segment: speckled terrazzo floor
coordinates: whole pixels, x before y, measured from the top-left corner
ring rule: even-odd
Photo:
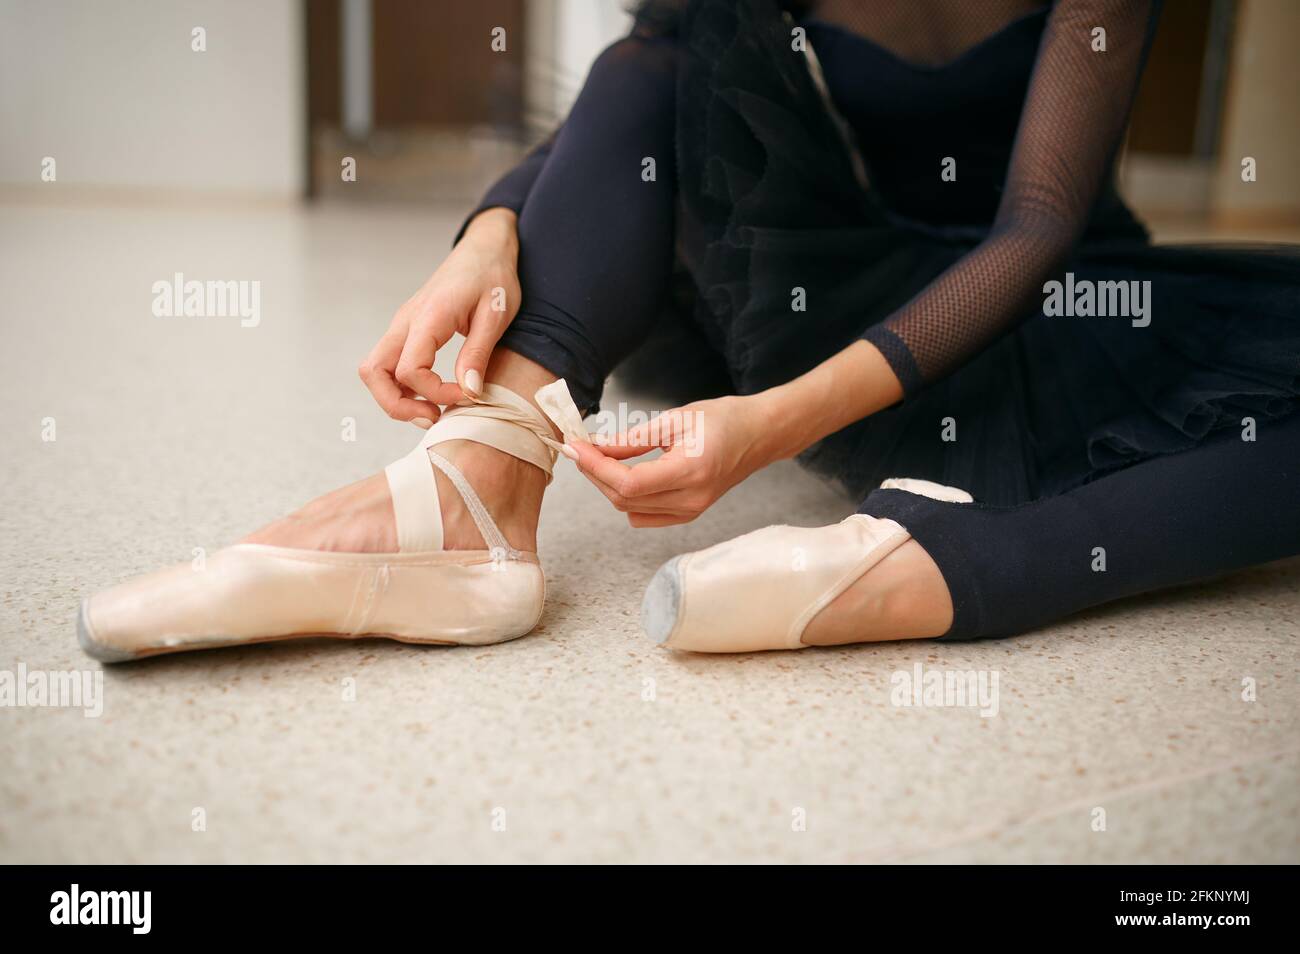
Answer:
[[[762,473],[688,528],[634,532],[570,469],[562,467],[544,511],[542,552],[551,580],[544,623],[529,638],[486,649],[423,649],[390,644],[317,641],[170,657],[104,672],[102,717],[60,708],[0,708],[0,861],[1300,861],[1300,562],[1272,565],[1222,581],[1114,605],[1018,640],[968,645],[903,644],[742,657],[678,657],[659,650],[637,632],[640,590],[663,559],[776,520],[813,525],[839,519],[848,504],[793,466]],[[20,206],[0,208],[0,396],[5,498],[0,505],[0,670],[99,669],[77,649],[73,619],[81,597],[128,576],[226,543],[313,495],[382,467],[416,438],[374,408],[353,370],[391,313],[439,260],[455,217],[403,210]],[[262,324],[242,329],[234,319],[160,319],[150,313],[152,283],[182,271],[186,277],[261,280]],[[928,669],[997,671],[1001,696],[995,718],[968,709],[892,706],[891,675],[919,663]],[[356,441],[341,440],[343,418],[356,419]],[[1256,701],[1242,701],[1243,679],[1255,680]]]

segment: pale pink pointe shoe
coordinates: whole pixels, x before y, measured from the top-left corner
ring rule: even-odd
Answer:
[[[732,539],[706,549],[673,557],[658,570],[645,592],[641,614],[642,628],[652,639],[670,649],[699,652],[731,653],[806,648],[801,635],[814,617],[869,570],[912,537],[897,521],[856,513],[837,524],[814,528],[771,526]],[[892,478],[881,485],[953,502],[972,502],[970,493],[914,478]]]
[[[476,401],[451,408],[425,433],[414,451],[386,468],[396,522],[399,552],[377,553],[332,552],[242,543],[217,551],[200,571],[184,564],[131,580],[83,601],[77,627],[80,644],[89,655],[104,662],[120,662],[165,653],[271,641],[312,635],[350,639],[375,636],[411,643],[484,645],[517,638],[533,630],[542,612],[546,582],[536,554],[512,548],[463,474],[432,448],[449,440],[468,440],[488,445],[536,466],[550,477],[559,447],[545,418],[534,406],[504,387],[488,384]],[[438,490],[432,465],[443,471],[461,495],[487,546],[481,550],[444,550]],[[540,390],[537,396],[567,435],[580,419],[562,379]]]

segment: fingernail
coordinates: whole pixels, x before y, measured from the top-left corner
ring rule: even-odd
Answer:
[[[579,461],[579,454],[568,444],[566,443],[561,445],[560,449],[563,454],[571,460],[575,462]]]
[[[476,397],[481,395],[483,384],[481,375],[476,369],[471,369],[465,372],[464,377],[463,389]]]
[[[433,424],[433,420],[421,417],[412,419],[411,423],[422,429],[429,429]]]

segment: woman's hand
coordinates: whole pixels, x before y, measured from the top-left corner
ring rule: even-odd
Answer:
[[[903,398],[902,386],[883,355],[870,343],[860,339],[796,379],[753,395],[697,402],[665,413],[647,423],[599,444],[565,445],[581,470],[629,520],[632,527],[659,527],[690,522],[748,475],[775,461],[794,457],[822,438]],[[641,455],[657,447],[667,448],[662,457],[628,467],[620,461]]]
[[[773,460],[768,437],[772,408],[764,395],[741,397],[734,396],[693,403],[664,413],[645,424],[609,438],[593,435],[594,444],[567,445],[575,452],[578,468],[621,511],[627,513],[632,528],[661,527],[691,522],[739,482]],[[658,447],[666,451],[655,459],[628,466],[621,461],[644,454]]]
[[[424,286],[398,310],[385,334],[359,367],[359,375],[388,416],[427,428],[440,416],[439,406],[453,404],[465,395],[479,393],[491,352],[518,310],[521,295],[517,271],[518,243],[515,213],[495,207],[475,216],[462,238]],[[457,383],[443,381],[431,368],[438,351],[459,331],[466,338],[455,365]]]

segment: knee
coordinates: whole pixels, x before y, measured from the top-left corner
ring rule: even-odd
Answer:
[[[614,73],[617,78],[632,80],[643,79],[661,82],[666,79],[671,81],[675,74],[677,54],[677,43],[674,37],[651,37],[636,35],[630,35],[610,44],[595,60],[592,69],[594,75],[597,71]]]
[[[609,91],[615,95],[626,111],[644,116],[671,115],[674,101],[677,53],[676,42],[672,37],[653,37],[629,36],[612,44],[597,57],[590,71],[587,84]]]

